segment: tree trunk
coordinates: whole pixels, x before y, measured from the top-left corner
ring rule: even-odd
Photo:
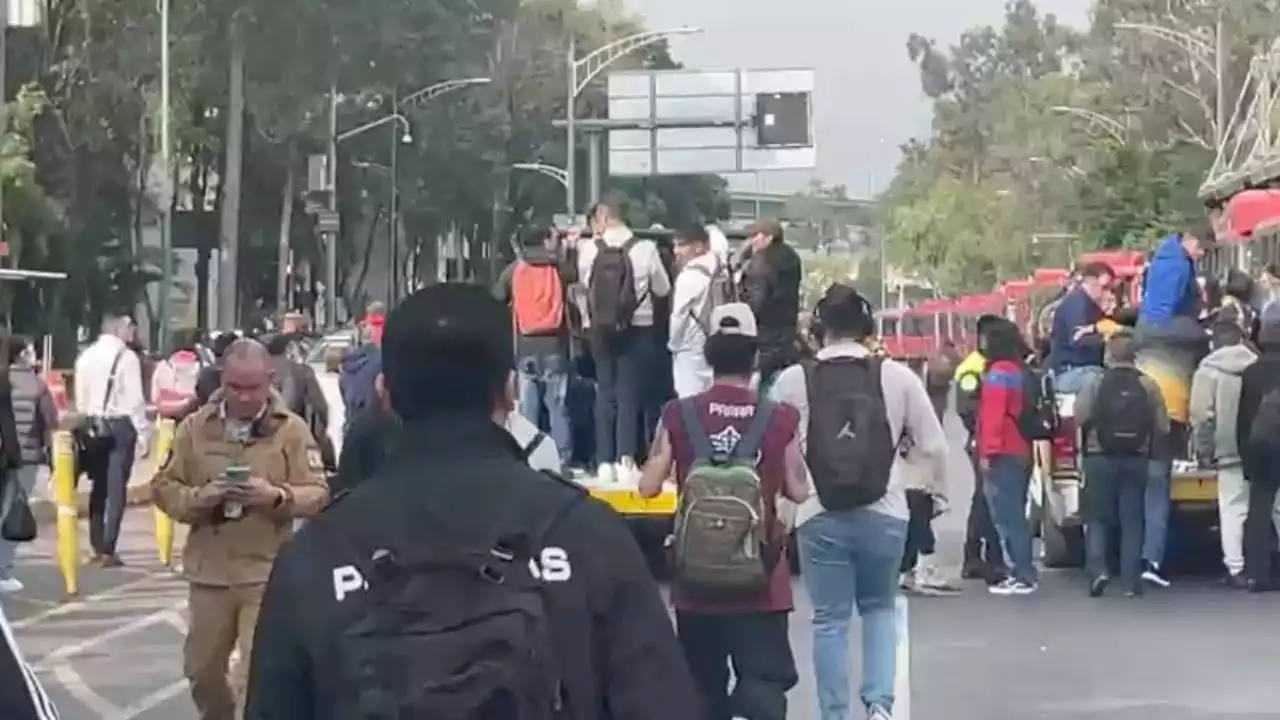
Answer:
[[[291,223],[295,200],[295,163],[296,145],[290,143],[286,158],[286,178],[282,198],[277,263],[276,311],[281,316],[290,309],[289,298],[289,288],[291,277],[290,257],[291,245]]]
[[[245,44],[243,27],[238,18],[233,17],[229,26],[230,59],[229,68],[229,95],[226,138],[226,176],[222,185],[223,197],[220,233],[222,255],[218,280],[219,298],[217,310],[219,328],[224,330],[234,328],[237,322],[239,232],[244,140],[244,120],[245,106],[244,83]]]

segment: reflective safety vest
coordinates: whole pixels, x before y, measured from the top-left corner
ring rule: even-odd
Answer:
[[[956,399],[955,404],[957,413],[970,433],[974,432],[976,428],[979,395],[981,390],[982,376],[985,371],[986,361],[985,356],[975,350],[968,354],[957,366],[954,376],[954,383],[956,390]]]

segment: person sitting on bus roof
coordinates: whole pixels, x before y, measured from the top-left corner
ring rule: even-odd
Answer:
[[[1086,376],[1102,367],[1104,337],[1097,324],[1105,318],[1101,304],[1115,278],[1114,273],[1108,265],[1101,263],[1091,263],[1080,270],[1081,281],[1061,302],[1054,315],[1050,337],[1049,369],[1055,374],[1055,385],[1061,392],[1076,393]]]
[[[1203,242],[1212,242],[1212,230],[1206,229],[1166,236],[1157,247],[1144,276],[1142,299],[1139,316],[1139,325],[1157,329],[1167,329],[1175,318],[1196,318],[1199,307],[1199,289],[1196,277],[1195,264],[1204,254]]]

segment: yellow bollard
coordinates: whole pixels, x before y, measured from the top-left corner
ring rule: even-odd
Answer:
[[[173,551],[174,525],[174,520],[158,508],[153,506],[155,537],[159,562],[166,567],[171,567]],[[170,419],[163,419],[158,423],[155,450],[152,456],[157,463],[164,463],[167,459],[173,440],[175,429],[175,422]]]
[[[64,580],[64,588],[68,596],[75,596],[78,592],[79,545],[78,540],[78,506],[76,490],[76,457],[75,444],[71,433],[67,431],[54,432],[53,443],[53,480],[55,500],[57,508],[57,554],[58,564]]]

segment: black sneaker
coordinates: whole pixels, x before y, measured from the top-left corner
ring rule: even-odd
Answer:
[[[1276,586],[1273,582],[1269,582],[1253,579],[1249,579],[1247,582],[1247,588],[1249,593],[1266,593],[1276,591]]]
[[[1171,583],[1161,570],[1159,566],[1155,563],[1147,562],[1141,577],[1147,582],[1162,588],[1169,588]]]
[[[1109,576],[1103,574],[1094,578],[1090,584],[1089,589],[1089,593],[1090,597],[1097,598],[1103,596],[1109,581]]]
[[[1248,589],[1249,585],[1242,573],[1233,574],[1229,573],[1223,577],[1222,582],[1224,586],[1230,589],[1239,590]]]

